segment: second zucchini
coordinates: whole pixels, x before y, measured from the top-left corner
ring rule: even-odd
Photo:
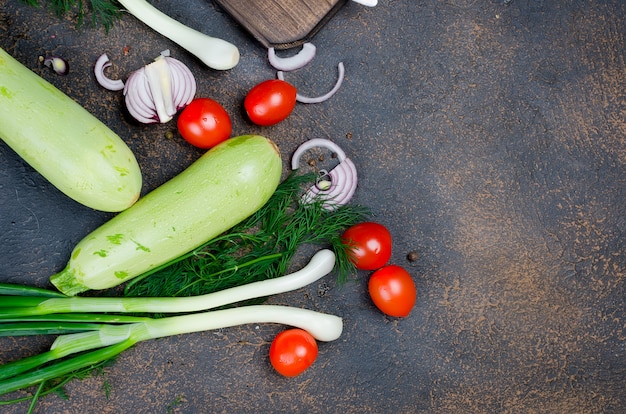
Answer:
[[[65,269],[51,277],[51,282],[63,293],[71,296],[90,289],[105,289],[113,287],[174,259],[192,250],[244,220],[266,203],[278,186],[282,172],[282,163],[279,151],[270,139],[256,135],[247,135],[228,139],[211,149],[180,174],[143,197],[132,206],[95,230],[76,245]]]

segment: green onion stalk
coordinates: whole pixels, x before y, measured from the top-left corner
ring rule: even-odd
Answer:
[[[109,359],[139,342],[157,338],[253,323],[275,323],[293,326],[308,330],[317,340],[330,341],[337,339],[341,334],[343,326],[341,317],[298,308],[275,305],[251,305],[208,311],[210,309],[251,299],[285,292],[305,286],[319,279],[333,270],[336,255],[330,250],[322,249],[315,254],[306,266],[295,272],[278,278],[261,281],[198,297],[171,298],[83,297],[10,296],[3,298],[0,307],[0,332],[17,336],[41,333],[62,333],[53,343],[50,350],[36,355],[0,365],[0,396],[5,394],[63,376]],[[146,312],[175,313],[179,315],[160,318],[140,317],[129,315],[118,315],[99,312]]]
[[[27,317],[77,312],[86,313],[92,312],[97,313],[115,312],[120,313],[184,313],[200,311],[218,307],[255,298],[273,295],[297,289],[309,284],[332,271],[335,261],[335,255],[330,249],[322,249],[316,253],[305,267],[291,274],[277,278],[255,282],[204,295],[188,297],[70,297],[56,298],[24,297],[20,296],[4,297],[0,306],[0,320],[22,320]]]
[[[75,370],[86,367],[110,358],[141,341],[176,335],[222,328],[251,323],[275,323],[293,326],[306,330],[319,341],[331,341],[338,338],[342,331],[342,319],[337,316],[299,308],[275,305],[250,305],[214,311],[155,319],[148,321],[123,325],[106,325],[97,330],[59,336],[53,344],[50,350],[41,354],[5,364],[0,367],[0,396],[8,393],[65,375]],[[52,365],[38,369],[34,369],[50,362],[75,354],[97,349],[60,362],[56,366]]]

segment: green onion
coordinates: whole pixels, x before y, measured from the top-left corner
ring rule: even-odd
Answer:
[[[305,267],[291,274],[277,278],[260,281],[227,289],[221,291],[194,297],[159,297],[155,298],[113,297],[71,297],[57,298],[11,297],[4,298],[0,310],[0,319],[13,318],[18,318],[26,316],[76,312],[165,313],[175,313],[192,312],[216,308],[224,305],[256,298],[263,297],[297,289],[315,281],[332,271],[335,261],[335,255],[331,250],[323,249],[316,253]]]
[[[93,323],[133,323],[147,321],[149,318],[137,316],[110,314],[80,313],[69,313],[67,314],[56,314],[20,316],[4,318],[0,320],[0,323],[19,322],[42,322],[46,321],[51,322],[64,322],[68,323],[72,322]]]
[[[306,330],[317,339],[323,341],[331,341],[337,339],[341,334],[343,327],[341,318],[333,315],[319,313],[311,310],[275,305],[252,305],[241,307],[158,319],[127,325],[103,325],[99,330],[59,336],[52,345],[51,350],[41,354],[4,364],[0,369],[0,395],[37,384],[43,381],[65,375],[73,371],[109,358],[141,341],[169,336],[222,328],[251,323],[275,323],[289,325]],[[99,349],[47,367],[30,371],[34,368],[70,355],[99,348]]]
[[[105,297],[81,298],[76,297],[54,298],[19,296],[8,297],[12,301],[4,302],[0,312],[6,319],[0,320],[0,333],[17,335],[24,334],[61,333],[52,344],[50,351],[0,365],[0,395],[42,383],[48,380],[66,376],[77,370],[82,369],[109,359],[139,342],[156,338],[255,323],[275,323],[289,325],[306,330],[319,341],[331,341],[340,337],[343,327],[342,319],[337,316],[287,306],[271,305],[252,305],[159,318],[93,313],[89,312],[148,312],[175,313],[194,312],[255,298],[297,289],[321,278],[333,269],[336,255],[330,250],[322,249],[315,254],[304,268],[286,276],[248,284],[198,297],[170,298],[109,298]]]

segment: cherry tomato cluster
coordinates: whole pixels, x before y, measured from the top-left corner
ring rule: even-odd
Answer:
[[[389,264],[392,251],[392,238],[388,229],[379,223],[371,222],[363,222],[349,228],[342,234],[342,240],[349,248],[349,255],[358,270],[373,270],[368,283],[368,291],[372,300],[379,310],[390,316],[397,317],[404,317],[408,316],[416,301],[416,290],[414,282],[410,274],[400,266]]]
[[[349,256],[357,269],[373,271],[368,282],[368,289],[370,297],[378,309],[387,315],[394,317],[407,317],[416,303],[416,290],[414,282],[410,274],[400,266],[389,264],[392,252],[392,238],[388,229],[379,223],[371,222],[363,222],[350,227],[341,236],[343,243],[348,246]],[[282,375],[290,377],[299,375],[312,365],[318,355],[318,348],[315,339],[307,332],[301,329],[289,329],[278,334],[271,345],[269,355],[271,363],[275,370]]]
[[[222,105],[210,98],[196,98],[182,110],[178,118],[177,127],[180,134],[187,142],[199,148],[208,149],[231,137],[232,123],[229,115]],[[249,119],[254,123],[260,126],[269,126],[279,123],[288,117],[296,106],[296,88],[283,80],[274,79],[261,82],[250,90],[244,100],[244,107]]]

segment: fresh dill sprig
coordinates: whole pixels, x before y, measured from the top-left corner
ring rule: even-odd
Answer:
[[[75,12],[78,27],[83,25],[86,17],[91,17],[91,25],[95,27],[101,25],[108,31],[115,21],[121,16],[122,7],[116,0],[45,0],[41,2],[40,0],[21,0],[25,3],[34,7],[39,7],[43,2],[55,13],[61,17]]]
[[[343,285],[356,270],[349,258],[347,248],[341,241],[341,235],[345,229],[366,219],[370,210],[356,205],[344,205],[332,210],[325,209],[321,199],[309,204],[299,202],[305,186],[315,181],[315,173],[303,174],[291,173],[279,186],[268,202],[250,217],[221,236],[214,239],[186,255],[128,283],[124,292],[125,296],[189,296],[209,293],[244,284],[285,275],[288,270],[290,263],[296,253],[305,245],[313,245],[332,249],[336,256],[335,272],[339,283]]]

